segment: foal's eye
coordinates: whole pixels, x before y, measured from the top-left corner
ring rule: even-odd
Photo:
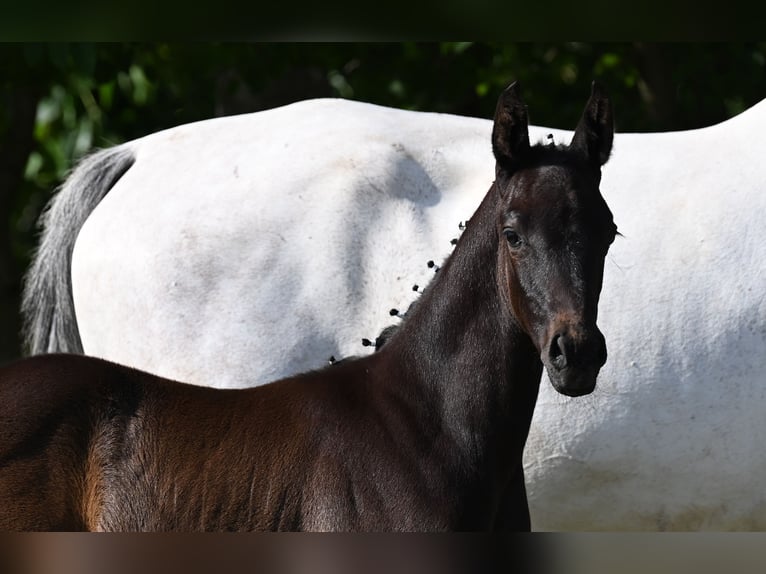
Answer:
[[[523,244],[523,240],[517,232],[511,228],[504,228],[503,232],[507,240],[509,245],[514,248],[518,248]]]

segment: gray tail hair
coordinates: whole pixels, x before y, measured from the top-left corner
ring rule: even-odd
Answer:
[[[88,217],[113,186],[135,162],[135,156],[130,149],[120,146],[92,153],[80,161],[63,184],[47,204],[38,221],[41,234],[39,243],[23,281],[21,312],[23,323],[24,352],[31,355],[58,352],[83,353],[73,302],[71,272],[72,255],[76,239],[81,228]]]

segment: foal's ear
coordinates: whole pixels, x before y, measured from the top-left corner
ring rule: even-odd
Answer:
[[[594,81],[592,85],[592,92],[573,137],[570,148],[583,154],[592,165],[600,168],[608,159],[612,148],[614,128],[612,105],[601,83]]]
[[[509,167],[522,155],[529,149],[528,120],[527,109],[521,97],[518,82],[514,82],[503,91],[498,100],[495,113],[492,140],[493,153],[499,165],[505,167]]]

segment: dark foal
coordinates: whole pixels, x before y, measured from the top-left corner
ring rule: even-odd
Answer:
[[[497,162],[496,178],[451,255],[402,324],[378,353],[259,387],[242,390],[217,390],[178,383],[97,359],[71,355],[45,355],[21,361],[0,370],[0,528],[4,530],[427,530],[529,529],[530,524],[523,478],[522,455],[544,365],[556,390],[573,397],[590,393],[606,357],[605,341],[595,324],[605,256],[617,230],[599,190],[600,171],[611,150],[613,127],[610,101],[596,84],[570,146],[529,146],[526,107],[513,84],[499,98],[491,142]]]

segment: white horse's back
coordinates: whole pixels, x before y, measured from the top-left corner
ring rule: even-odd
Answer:
[[[394,321],[388,309],[405,310],[433,273],[426,261],[440,262],[450,251],[450,241],[491,184],[494,171],[488,120],[403,111],[341,100],[313,100],[270,111],[180,126],[124,145],[135,153],[135,162],[94,211],[81,230],[73,258],[73,290],[79,328],[85,352],[182,380],[222,387],[248,386],[324,365],[328,358],[370,352],[360,344]],[[766,167],[761,157],[766,145],[766,101],[737,117],[705,129],[661,134],[618,134],[601,186],[621,233],[608,258],[599,320],[610,354],[593,396],[570,400],[555,394],[544,380],[526,452],[526,469],[534,529],[693,529],[766,528],[766,494],[758,483],[766,468],[766,420],[762,415],[766,359],[766,228],[760,220],[766,211]],[[531,138],[569,141],[570,132],[532,127]]]

